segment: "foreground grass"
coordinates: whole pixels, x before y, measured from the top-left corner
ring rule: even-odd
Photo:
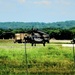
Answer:
[[[28,67],[28,73],[32,75],[34,74],[35,75],[35,74],[40,75],[48,75],[52,74],[50,75],[55,74],[53,75],[58,74],[75,74],[74,64],[73,59],[73,52],[72,48],[62,47],[61,44],[55,45],[56,44],[52,45],[54,44],[46,44],[46,46],[45,47],[39,44],[40,45],[34,46],[33,47],[29,44],[27,44],[26,47],[27,51]],[[8,40],[2,41],[4,40],[0,40],[0,75],[25,75],[26,71],[26,66],[25,49],[24,44],[20,44],[16,43],[14,45],[13,41],[9,40],[8,42]]]

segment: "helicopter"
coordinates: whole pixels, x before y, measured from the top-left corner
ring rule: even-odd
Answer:
[[[27,36],[24,37],[24,38],[26,42],[29,42],[33,45],[31,46],[35,45],[36,47],[36,44],[41,44],[39,43],[43,44],[44,47],[46,42],[49,43],[50,38],[49,34],[47,34],[37,29],[33,29],[31,32],[31,35]]]
[[[72,43],[74,43],[75,45],[75,37],[74,37],[71,42]]]

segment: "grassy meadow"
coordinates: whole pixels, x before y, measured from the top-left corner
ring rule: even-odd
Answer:
[[[58,44],[58,43],[56,44],[52,43],[46,44],[45,48],[42,44],[37,44],[37,45],[32,47],[31,44],[27,43],[26,46],[27,53],[28,71],[28,75],[74,75],[75,73],[74,60],[73,55],[73,51],[72,47],[62,47],[62,45],[61,45],[62,43]],[[25,54],[25,47],[24,43],[20,44],[22,43],[13,43],[13,41],[11,40],[0,40],[0,75],[26,75],[26,63],[25,59],[26,61]]]

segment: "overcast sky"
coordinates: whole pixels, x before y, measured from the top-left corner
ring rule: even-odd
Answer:
[[[75,0],[0,0],[0,22],[14,22],[12,21],[19,22],[53,22],[62,21],[71,20],[75,20]]]

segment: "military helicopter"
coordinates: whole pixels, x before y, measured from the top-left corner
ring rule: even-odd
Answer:
[[[24,37],[25,41],[29,42],[33,45],[31,46],[35,45],[35,47],[37,43],[38,44],[42,43],[44,47],[46,42],[49,43],[50,37],[49,35],[37,29],[32,29],[31,34],[30,36],[26,36]]]
[[[72,43],[74,43],[75,45],[75,37],[74,37],[71,42]]]

